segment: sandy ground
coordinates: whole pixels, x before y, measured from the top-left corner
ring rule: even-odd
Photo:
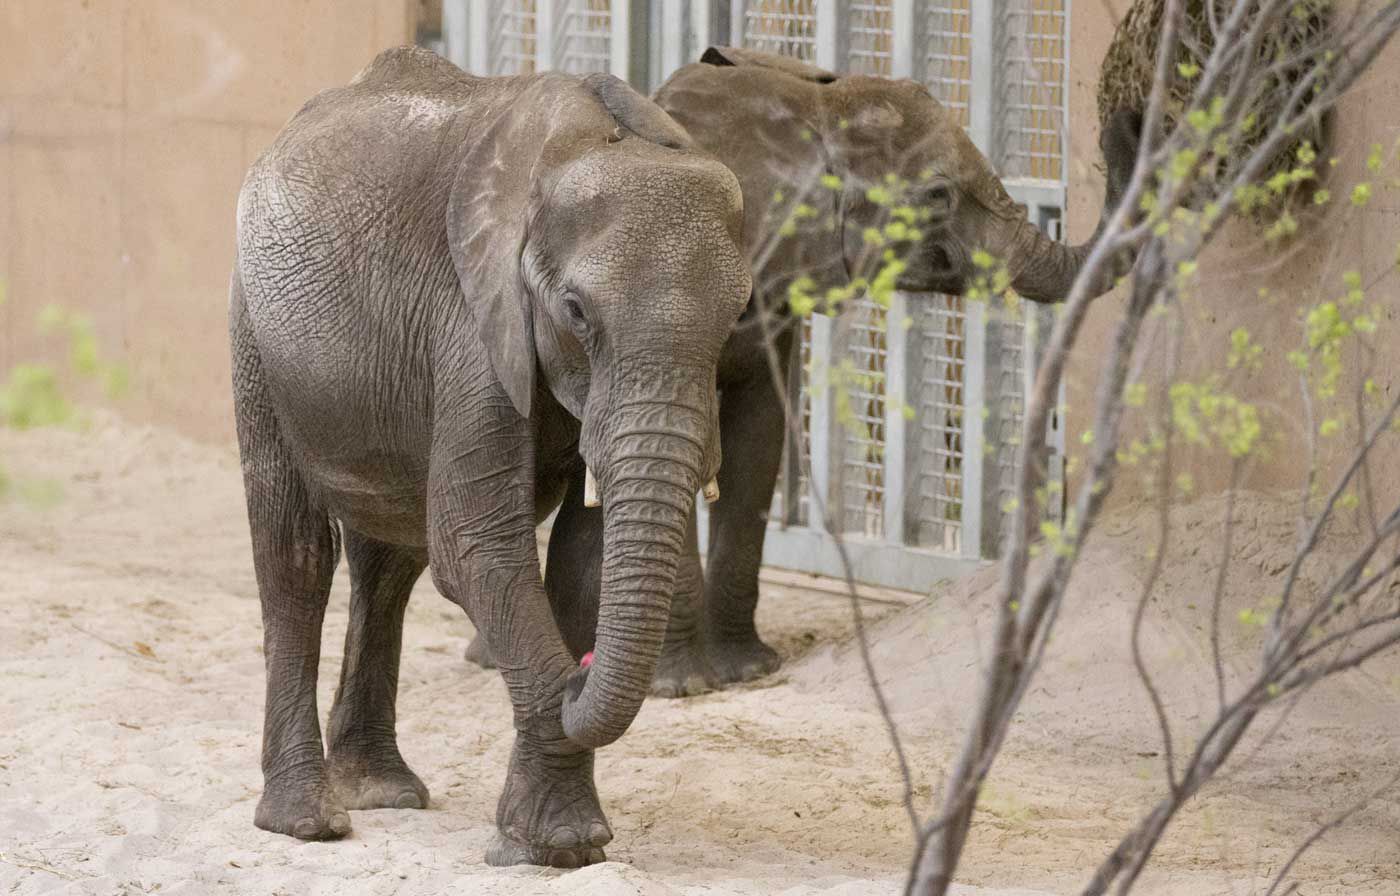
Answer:
[[[781,673],[757,684],[684,702],[649,700],[627,737],[598,755],[598,785],[615,832],[608,863],[573,872],[482,865],[510,739],[509,712],[498,677],[461,662],[470,624],[424,580],[408,612],[399,714],[402,751],[433,791],[430,811],[353,812],[354,834],[340,843],[303,844],[253,828],[263,679],[259,622],[235,455],[151,430],[102,420],[86,433],[0,433],[0,455],[12,474],[62,480],[66,497],[50,509],[10,504],[0,515],[0,893],[473,894],[877,896],[898,893],[911,842],[892,752],[852,649],[846,600],[787,578],[767,587],[760,624],[789,662]],[[963,868],[964,894],[1074,893],[1124,829],[1162,793],[1161,745],[1125,647],[1130,606],[1145,569],[1146,515],[1119,514],[1087,549],[1059,633],[994,775]],[[1375,664],[1309,695],[1270,743],[1248,751],[1173,827],[1138,893],[1183,896],[1263,893],[1268,879],[1312,828],[1400,770],[1400,663]],[[990,570],[938,588],[923,602],[869,601],[877,658],[913,760],[917,801],[927,811],[974,695],[987,625]],[[1214,708],[1202,607],[1218,551],[1219,503],[1207,501],[1178,514],[1178,536],[1144,637],[1147,656],[1163,682],[1182,749]],[[1400,798],[1380,796],[1310,852],[1297,871],[1302,894],[1400,894]],[[1290,540],[1289,507],[1255,497],[1241,502],[1236,584],[1226,618],[1276,590]],[[347,581],[337,579],[323,642],[321,707],[328,709],[345,627]],[[1231,625],[1227,645],[1232,676],[1249,669],[1255,632]]]

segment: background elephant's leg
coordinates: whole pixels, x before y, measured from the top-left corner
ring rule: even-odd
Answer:
[[[427,564],[425,552],[384,544],[346,529],[345,549],[351,576],[350,614],[340,680],[328,725],[328,768],[334,794],[349,809],[398,808],[427,808],[429,792],[417,775],[408,768],[397,747],[395,728],[397,689],[404,615],[412,588]]]
[[[266,675],[265,714],[261,762],[265,787],[254,816],[259,828],[304,839],[325,839],[344,836],[351,828],[349,816],[329,790],[317,710],[316,691],[322,623],[338,555],[338,529],[315,503],[282,442],[264,388],[251,336],[241,328],[241,303],[237,289],[233,303],[236,412],[256,576],[261,601]]]
[[[580,470],[572,479],[550,533],[545,583],[550,602],[567,646],[576,659],[593,648],[600,596],[603,541],[603,516],[601,508],[586,508],[583,503],[583,474]],[[666,637],[652,683],[651,693],[671,698],[701,693],[716,687],[719,681],[704,654],[700,634],[699,604],[702,598],[703,582],[699,559],[695,515],[692,508],[686,542],[680,560]]]
[[[583,504],[584,476],[581,469],[571,479],[550,531],[545,572],[545,587],[554,616],[566,645],[576,660],[594,648],[601,585],[601,565],[603,545],[603,516],[601,508],[587,508]]]
[[[440,592],[466,609],[477,629],[486,637],[503,676],[512,703],[517,734],[496,818],[498,834],[485,859],[491,865],[535,864],[572,867],[604,861],[603,847],[613,836],[600,806],[593,778],[593,751],[580,748],[565,737],[561,720],[563,692],[569,676],[577,667],[558,631],[540,578],[533,517],[527,505],[510,512],[500,507],[498,496],[512,491],[511,486],[492,486],[490,475],[460,476],[491,492],[493,512],[482,512],[483,502],[464,488],[434,486],[430,509],[431,571]],[[447,451],[455,457],[465,452]]]
[[[704,630],[708,660],[723,683],[750,680],[775,670],[782,664],[779,655],[758,637],[754,619],[758,596],[758,580],[768,516],[781,463],[785,431],[783,408],[778,390],[766,366],[744,381],[725,384],[721,395],[720,422],[724,458],[719,474],[720,500],[710,507],[708,562],[705,571]],[[786,352],[779,349],[780,360],[786,361]]]

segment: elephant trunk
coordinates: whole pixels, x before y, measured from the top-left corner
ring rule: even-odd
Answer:
[[[1021,260],[1020,268],[1013,275],[1011,287],[1022,297],[1037,302],[1058,302],[1067,298],[1091,251],[1102,235],[1117,208],[1130,181],[1136,159],[1141,119],[1133,110],[1122,110],[1110,119],[1100,140],[1107,166],[1106,198],[1094,234],[1084,243],[1072,246],[1054,241],[1030,221],[1019,221],[1011,244],[1013,249],[1009,256]],[[1135,259],[1133,252],[1125,250],[1101,267],[1093,281],[1087,285],[1089,297],[1096,297],[1113,288],[1119,278],[1130,270]]]
[[[573,674],[566,691],[562,720],[566,736],[581,747],[596,748],[611,743],[627,730],[648,691],[667,626],[671,599],[689,517],[708,460],[706,430],[713,425],[713,416],[702,409],[660,401],[631,405],[620,413],[609,435],[611,463],[596,472],[604,516],[604,540],[600,602],[592,665]]]

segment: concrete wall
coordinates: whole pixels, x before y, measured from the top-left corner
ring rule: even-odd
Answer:
[[[1386,310],[1375,338],[1381,346],[1397,344],[1400,279],[1394,274],[1400,233],[1400,190],[1381,188],[1381,178],[1367,174],[1364,163],[1373,143],[1383,144],[1390,162],[1383,179],[1400,176],[1395,150],[1400,124],[1395,98],[1400,92],[1400,43],[1392,44],[1337,112],[1333,154],[1341,158],[1324,183],[1336,197],[1326,212],[1304,220],[1295,239],[1288,245],[1265,245],[1251,229],[1233,224],[1201,258],[1199,291],[1182,302],[1185,325],[1181,378],[1198,380],[1211,371],[1224,371],[1231,330],[1245,326],[1266,349],[1261,372],[1239,382],[1238,390],[1270,414],[1275,438],[1249,468],[1247,485],[1261,489],[1299,488],[1306,457],[1301,402],[1296,375],[1284,355],[1301,344],[1300,308],[1343,294],[1342,272],[1357,269],[1365,282],[1392,271],[1369,295]],[[1120,16],[1129,3],[1114,1],[1076,14],[1073,21],[1071,79],[1072,162],[1069,218],[1072,239],[1083,239],[1094,229],[1102,194],[1102,176],[1098,171],[1096,92],[1100,63],[1111,40],[1116,17],[1100,11],[1109,5]],[[1091,426],[1095,384],[1124,301],[1121,291],[1101,299],[1091,313],[1069,374],[1068,440],[1073,454],[1081,451],[1078,437]],[[1220,489],[1228,480],[1229,462],[1219,453],[1187,451],[1179,466],[1192,474],[1201,490]],[[1375,468],[1380,486],[1393,496],[1400,487],[1400,456],[1392,451],[1381,454]],[[1333,471],[1355,441],[1354,429],[1320,442],[1326,467]],[[1375,378],[1390,397],[1397,386],[1395,352],[1383,352]],[[1369,178],[1376,180],[1372,201],[1363,209],[1352,208],[1346,197],[1354,183]],[[1141,494],[1140,476],[1128,475],[1122,481],[1124,495]],[[1339,390],[1349,397],[1360,380],[1354,365]],[[1146,380],[1160,379],[1161,361],[1146,364]],[[1267,299],[1257,295],[1260,286],[1270,290]]]
[[[381,49],[411,41],[415,1],[406,0],[8,0],[0,5],[0,273],[10,299],[0,310],[0,370],[41,350],[31,325],[38,308],[53,302],[93,314],[105,351],[130,366],[133,387],[120,409],[138,419],[167,423],[201,439],[232,438],[226,329],[227,281],[232,259],[235,199],[244,171],[295,110],[316,91],[346,82]]]

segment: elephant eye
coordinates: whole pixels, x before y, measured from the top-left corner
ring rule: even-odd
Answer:
[[[582,302],[577,295],[570,293],[563,298],[563,305],[570,322],[576,329],[587,326],[587,319]]]
[[[948,215],[952,210],[954,201],[953,192],[947,184],[934,184],[926,188],[921,198],[920,205],[935,217],[942,217]]]

